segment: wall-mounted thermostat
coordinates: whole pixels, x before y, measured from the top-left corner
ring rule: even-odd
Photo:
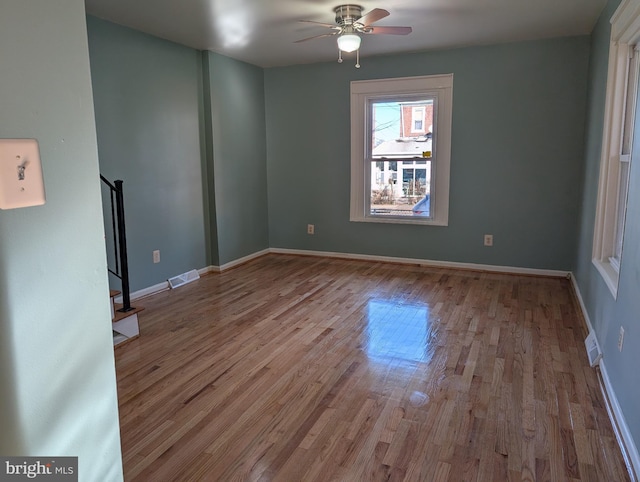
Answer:
[[[0,139],[0,209],[9,209],[41,205],[45,203],[45,195],[43,177],[37,139]]]

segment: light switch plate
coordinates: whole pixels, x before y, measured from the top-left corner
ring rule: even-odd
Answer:
[[[37,139],[0,139],[0,209],[9,209],[41,205],[45,203],[45,196],[43,176],[38,144]]]

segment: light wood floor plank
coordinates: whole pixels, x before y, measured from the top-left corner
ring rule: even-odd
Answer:
[[[270,254],[224,273],[204,276],[197,282],[141,300],[141,337],[115,350],[125,481],[378,481],[496,481],[629,480],[604,404],[595,371],[589,367],[583,345],[585,329],[567,280],[356,261]]]

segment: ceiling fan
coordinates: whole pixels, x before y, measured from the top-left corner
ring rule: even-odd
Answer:
[[[359,62],[359,51],[361,40],[360,34],[380,34],[407,35],[412,32],[412,27],[384,26],[373,26],[372,24],[390,15],[387,10],[376,8],[370,11],[363,16],[361,6],[352,4],[339,5],[334,9],[335,15],[335,24],[324,23],[308,20],[299,20],[302,22],[318,25],[332,29],[335,32],[313,36],[296,41],[295,43],[299,43],[314,39],[325,37],[338,35],[337,41],[339,52],[338,62],[342,63],[342,52],[351,52],[356,51],[357,57],[356,69],[360,67]]]

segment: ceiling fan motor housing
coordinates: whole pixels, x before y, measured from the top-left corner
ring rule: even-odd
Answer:
[[[338,25],[343,26],[348,26],[353,25],[356,21],[362,17],[362,7],[358,5],[350,4],[346,4],[336,7],[334,11],[336,15],[335,20]]]

